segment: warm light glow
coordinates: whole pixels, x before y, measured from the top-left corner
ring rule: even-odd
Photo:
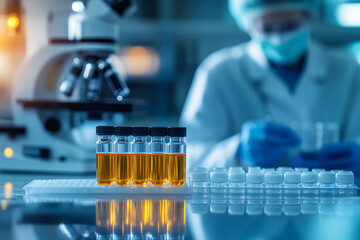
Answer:
[[[8,205],[8,201],[6,200],[1,200],[1,208],[2,210],[6,210],[6,209]]]
[[[6,27],[9,29],[14,29],[18,28],[20,22],[18,17],[16,15],[13,15],[9,16],[6,20]]]
[[[5,157],[7,158],[11,158],[12,157],[14,153],[12,148],[8,147],[4,149],[4,153],[3,151]]]
[[[155,74],[159,72],[160,66],[160,58],[157,51],[153,49],[140,46],[135,46],[133,47],[126,48],[122,50],[121,55],[126,69],[129,75],[138,76],[150,76]]]
[[[13,187],[12,183],[8,182],[4,184],[4,189],[5,197],[6,199],[10,199],[12,196],[13,191]]]

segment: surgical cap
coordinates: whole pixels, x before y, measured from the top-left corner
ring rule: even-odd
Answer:
[[[266,13],[278,11],[283,10],[302,10],[307,11],[317,17],[318,5],[317,0],[229,0],[229,11],[239,27],[243,30],[248,30],[248,25],[255,17],[260,16]]]

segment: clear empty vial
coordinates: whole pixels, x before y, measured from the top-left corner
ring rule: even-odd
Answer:
[[[342,171],[337,173],[336,174],[336,185],[338,189],[338,196],[341,197],[348,197],[355,196],[356,191],[356,187],[354,183],[354,175],[352,171]]]
[[[170,139],[169,143],[167,144],[169,164],[168,169],[169,169],[168,174],[168,181],[170,185],[176,186],[180,186],[185,184],[186,178],[186,145],[185,141],[186,133],[186,128],[182,127],[168,127],[168,135]]]
[[[214,168],[210,173],[210,182],[211,192],[214,193],[226,193],[227,181],[227,173],[226,169],[221,167],[216,167],[218,168]]]
[[[131,147],[131,152],[132,174],[132,181],[134,185],[139,185],[146,186],[149,179],[150,173],[150,160],[147,147],[146,140],[146,136],[148,136],[148,127],[132,127],[132,133],[134,140],[130,143]]]
[[[253,203],[258,203],[262,201],[263,195],[263,189],[264,175],[260,172],[262,171],[251,171],[253,172],[248,172],[246,175],[246,187],[247,197],[248,203],[252,204]]]
[[[200,167],[196,167],[190,174],[190,178],[192,190],[192,195],[194,206],[197,206],[204,209],[206,208],[207,210],[207,205],[208,201],[207,199],[209,191],[210,181],[209,176],[209,172],[206,168]]]
[[[240,167],[230,167],[229,171],[228,172],[228,187],[229,204],[240,204],[244,204],[245,195],[246,191],[245,174],[244,168]],[[229,206],[229,214],[230,212],[230,205]],[[234,206],[233,206],[231,207],[238,208]]]
[[[335,187],[336,187],[335,182],[335,172],[323,171],[318,174],[319,187],[320,193],[320,197],[323,198],[332,198],[336,196],[336,192]]]
[[[116,126],[114,129],[115,140],[114,143],[114,177],[116,185],[129,185],[131,181],[131,170],[132,172],[131,163],[131,156],[130,152],[131,152],[129,140],[129,136],[131,135],[131,127],[127,126]]]
[[[301,173],[299,172],[286,172],[284,175],[284,197],[285,201],[288,200],[298,200],[300,199],[301,189],[300,191]]]
[[[103,185],[112,185],[114,179],[113,170],[114,172],[113,165],[113,143],[111,138],[114,133],[114,126],[96,126],[96,133],[98,137],[96,144],[96,172],[97,180],[98,184]]]
[[[165,138],[167,135],[167,127],[149,127],[149,134],[152,140],[148,143],[149,145],[150,159],[150,176],[149,180],[152,185],[157,186],[165,185],[167,180],[168,168],[168,158],[166,152],[166,147]]]
[[[279,172],[269,172],[264,175],[265,184],[265,189],[266,187],[265,193],[266,199],[280,199],[282,198],[283,188],[282,190],[283,184],[283,174]]]
[[[319,192],[318,189],[318,175],[316,172],[308,171],[310,172],[305,172],[301,173],[301,181],[302,195],[303,199],[307,200],[311,199],[309,200],[317,199],[318,197]]]

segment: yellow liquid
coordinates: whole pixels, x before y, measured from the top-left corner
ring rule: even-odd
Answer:
[[[146,186],[147,183],[149,179],[150,173],[150,159],[148,154],[131,154],[132,164],[132,181],[134,185],[139,185]]]
[[[113,156],[112,154],[104,153],[106,154],[98,153],[96,155],[96,163],[97,177],[97,181],[99,185],[112,185],[113,179],[114,179],[113,174]]]
[[[114,173],[115,183],[118,185],[129,185],[131,180],[131,155],[129,154],[115,154],[114,157]]]
[[[168,162],[167,155],[165,154],[151,154],[150,157],[150,161],[151,165],[150,170],[150,178],[149,180],[152,185],[158,186],[165,185],[167,180],[168,168]]]
[[[179,186],[184,185],[186,178],[186,154],[169,154],[168,157],[169,158],[168,177],[169,184],[175,186]]]
[[[181,235],[185,234],[186,230],[186,202],[184,201],[173,200],[169,200],[167,201],[168,207],[168,211],[167,220],[168,218],[167,225],[167,232],[171,233],[175,235]]]

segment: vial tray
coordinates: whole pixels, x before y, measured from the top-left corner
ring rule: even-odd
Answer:
[[[29,183],[23,187],[26,195],[68,195],[77,196],[81,195],[83,196],[106,195],[125,195],[125,196],[137,194],[138,195],[190,195],[191,191],[187,183],[182,186],[171,186],[167,184],[164,186],[152,186],[148,183],[147,187],[138,186],[134,186],[132,183],[128,186],[118,186],[114,184],[110,186],[100,186],[95,179],[58,179],[56,180],[34,180]]]

